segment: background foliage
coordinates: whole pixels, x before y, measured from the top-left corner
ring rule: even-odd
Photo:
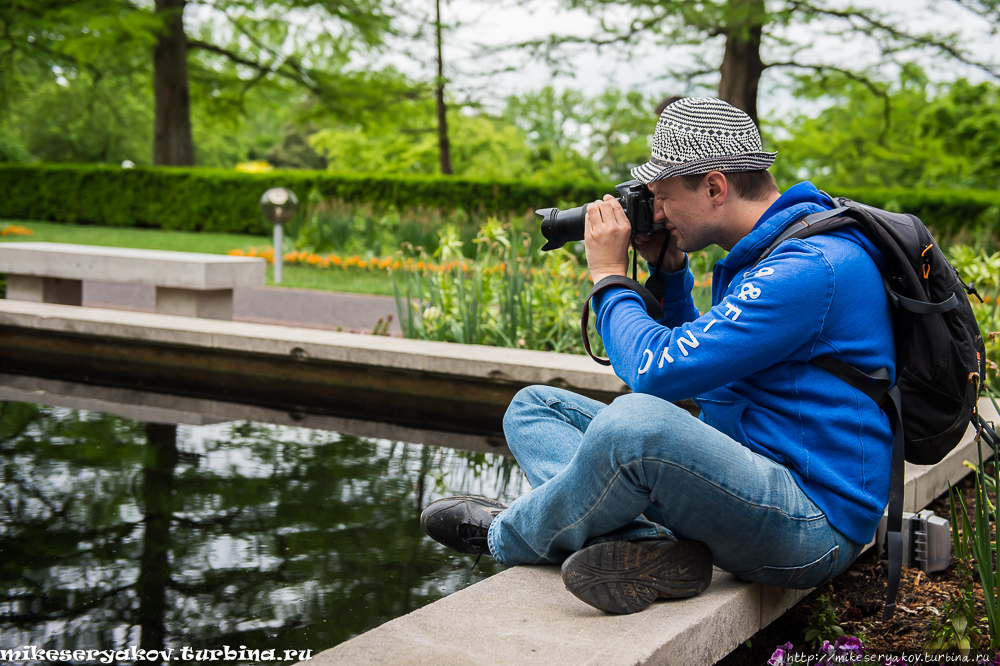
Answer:
[[[499,213],[520,215],[540,207],[581,205],[613,190],[613,181],[535,181],[491,180],[425,175],[372,175],[300,170],[275,171],[257,174],[214,169],[150,168],[125,169],[94,165],[0,165],[0,217],[171,229],[260,233],[268,230],[256,205],[261,194],[270,187],[287,186],[297,193],[305,210],[299,217],[300,225],[312,225],[310,246],[320,250],[341,249],[349,237],[376,239],[385,226],[399,225],[398,212],[409,210],[435,211],[435,216],[424,215],[428,227],[449,221],[466,226],[473,236],[488,214]],[[1000,227],[1000,195],[992,191],[863,187],[839,187],[819,181],[830,193],[891,210],[900,210],[919,215],[940,239],[958,237],[985,240],[996,236]],[[342,204],[369,206],[358,227],[355,209],[336,208]],[[371,249],[378,255],[399,248],[379,246]],[[340,222],[322,222],[323,214]],[[387,210],[398,216],[385,218]]]
[[[972,84],[962,78],[948,85],[932,85],[921,70],[908,67],[883,98],[873,95],[864,84],[845,76],[799,78],[794,92],[799,99],[833,102],[815,116],[796,114],[767,128],[780,154],[772,169],[779,181],[789,183],[806,177],[833,187],[893,187],[903,185],[922,188],[996,190],[1000,184],[1000,87],[990,83]]]

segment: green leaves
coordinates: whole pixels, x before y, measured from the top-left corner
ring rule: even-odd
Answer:
[[[459,254],[455,231],[444,230],[439,245],[439,264],[425,252],[416,252],[417,268],[394,271],[394,290],[400,322],[405,336],[411,338],[553,351],[583,353],[579,324],[579,305],[590,284],[575,256],[564,250],[540,254],[528,233],[516,238],[511,229],[492,219],[479,232],[475,259],[467,259]],[[600,353],[599,340],[592,331],[591,336]]]
[[[788,137],[776,140],[779,157],[773,169],[779,182],[790,183],[807,176],[826,187],[890,187],[903,184],[928,188],[970,188],[991,190],[1000,187],[1000,86],[989,82],[974,86],[961,79],[949,85],[932,86],[921,69],[907,66],[893,84],[878,84],[886,90],[884,100],[872,94],[867,84],[843,74],[800,77],[794,93],[797,97],[832,102],[816,116],[801,114],[766,128],[769,134]]]
[[[452,177],[277,170],[266,174],[248,174],[228,170],[199,168],[140,168],[124,170],[117,167],[70,165],[0,165],[0,217],[123,226],[261,233],[268,230],[259,216],[257,201],[264,190],[277,185],[287,186],[302,197],[308,195],[326,203],[371,204],[383,212],[393,205],[398,210],[430,209],[467,216],[526,211],[554,205],[576,205],[597,199],[613,190],[613,182],[580,180],[518,181]],[[921,217],[939,239],[963,231],[974,236],[980,228],[987,234],[1000,201],[997,193],[973,191],[864,188],[829,188],[830,193],[881,207],[895,201],[900,208]]]
[[[837,622],[830,595],[826,594],[819,597],[816,601],[810,614],[809,621],[804,637],[806,642],[816,648],[824,641],[832,642],[845,635],[845,631]]]
[[[975,596],[973,572],[977,573],[981,584],[989,631],[990,653],[995,654],[1000,648],[1000,573],[996,544],[991,537],[991,525],[996,523],[998,507],[989,500],[988,491],[995,493],[1000,477],[1000,467],[994,458],[994,470],[992,479],[987,475],[983,462],[982,444],[980,444],[978,466],[967,465],[975,470],[975,505],[972,519],[960,493],[949,487],[950,515],[954,554],[958,562],[959,589],[955,596],[945,604],[944,613],[930,630],[930,638],[925,646],[926,650],[955,651],[964,656],[979,643],[980,631],[976,624]],[[996,407],[995,396],[989,388],[985,390]]]
[[[39,0],[18,0],[0,5],[0,134],[10,133],[19,139],[13,148],[0,147],[0,159],[24,159],[24,153],[46,161],[149,163],[152,143],[152,93],[148,81],[152,67],[152,51],[172,13],[155,11],[152,2],[135,4],[129,0]],[[192,111],[206,129],[254,123],[247,110],[247,95],[255,88],[282,92],[281,107],[319,108],[329,117],[353,120],[387,109],[420,94],[422,88],[392,68],[372,65],[371,56],[381,50],[385,36],[392,31],[393,4],[380,0],[221,0],[213,2],[189,2],[185,18]],[[266,95],[252,100],[256,115],[271,102]],[[272,105],[270,117],[279,123],[286,114]],[[53,139],[63,138],[61,148],[50,148]],[[70,137],[59,136],[64,127]]]

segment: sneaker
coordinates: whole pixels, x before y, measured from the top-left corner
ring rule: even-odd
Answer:
[[[489,553],[487,542],[488,529],[493,519],[507,507],[494,500],[477,496],[456,496],[437,500],[426,507],[421,514],[420,523],[424,532],[434,540],[460,553],[481,555]]]
[[[561,566],[562,579],[567,589],[585,603],[609,613],[628,614],[643,610],[658,598],[684,598],[694,596],[706,590],[712,579],[712,558],[710,549],[700,541],[663,539],[631,542],[617,541],[599,543],[574,553]]]

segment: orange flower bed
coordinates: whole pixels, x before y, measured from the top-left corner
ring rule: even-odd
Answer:
[[[474,270],[474,262],[467,260],[455,260],[439,264],[416,258],[397,255],[381,258],[373,257],[365,259],[358,255],[348,256],[341,256],[331,253],[323,255],[301,251],[293,251],[284,254],[284,263],[328,268],[355,269],[370,271],[409,271],[445,273],[458,269],[467,274]],[[274,259],[273,248],[269,247],[260,248],[252,247],[248,250],[236,249],[227,252],[232,256],[262,257],[268,263],[273,264]],[[520,272],[531,277],[543,275],[558,278],[558,271],[538,268],[525,269],[521,267]],[[508,269],[506,261],[484,268],[482,275],[489,276],[506,273]],[[569,276],[581,282],[589,279],[589,271],[585,269]],[[647,278],[645,271],[640,271],[640,280]]]
[[[439,264],[409,257],[404,258],[399,256],[363,258],[359,255],[341,256],[331,253],[323,255],[301,251],[293,251],[284,254],[283,260],[284,264],[294,264],[315,266],[321,268],[339,267],[344,270],[354,268],[365,270],[412,270],[438,272],[450,271],[460,266],[463,271],[468,272],[471,268],[471,263],[455,261]],[[260,248],[252,247],[248,250],[238,249],[230,250],[227,255],[236,256],[259,257],[272,264],[274,260],[273,247]]]
[[[13,224],[6,224],[4,225],[0,225],[0,236],[17,235],[24,236],[33,235],[34,231],[25,227]]]

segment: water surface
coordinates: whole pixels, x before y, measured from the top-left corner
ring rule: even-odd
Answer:
[[[451,494],[480,494],[509,501],[528,489],[514,461],[500,456],[347,435],[326,431],[250,422],[195,426],[150,424],[101,413],[15,402],[0,402],[0,651],[28,645],[58,650],[169,649],[196,648],[268,649],[318,652],[501,570],[487,555],[472,571],[473,557],[457,556],[425,536],[416,521],[421,508],[434,499]]]

